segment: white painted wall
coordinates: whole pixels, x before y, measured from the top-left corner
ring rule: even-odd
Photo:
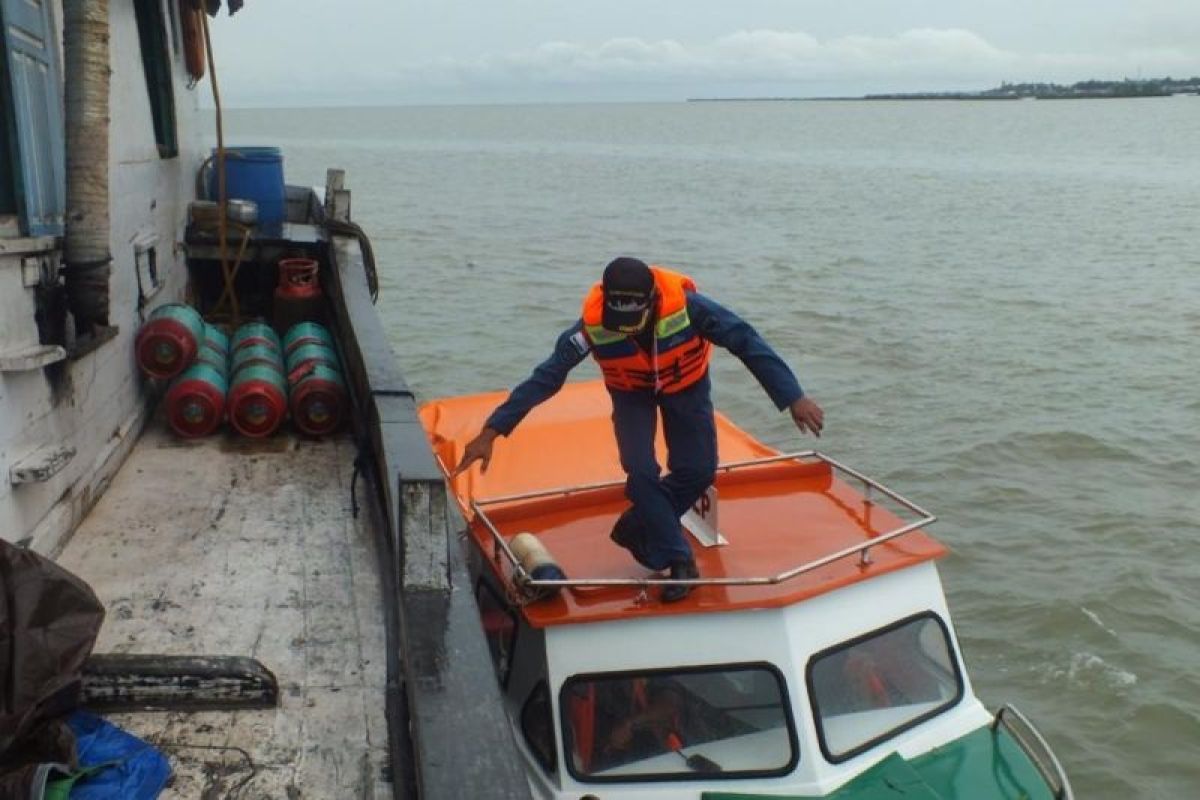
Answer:
[[[0,375],[0,536],[13,541],[33,537],[36,549],[53,552],[99,495],[141,429],[147,410],[147,387],[135,368],[132,341],[140,324],[134,243],[157,238],[158,273],[163,284],[144,313],[161,303],[183,298],[187,279],[182,241],[188,203],[193,197],[195,172],[202,160],[200,123],[208,118],[198,111],[198,95],[208,84],[189,89],[177,29],[167,36],[174,63],[174,91],[180,154],[168,161],[158,157],[132,0],[110,0],[110,59],[113,72],[110,91],[110,246],[113,259],[110,292],[110,323],[119,327],[119,335],[90,354],[68,364],[58,390],[53,389],[44,370]],[[20,287],[20,258],[0,251],[0,350],[35,337],[33,290]],[[78,452],[69,465],[47,483],[11,486],[6,478],[11,464],[42,445],[68,442]],[[164,19],[178,21],[162,0]],[[62,20],[61,4],[55,4],[56,20]]]

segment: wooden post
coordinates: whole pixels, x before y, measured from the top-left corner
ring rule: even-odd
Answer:
[[[345,170],[330,168],[327,172],[327,177],[325,193],[325,212],[328,217],[337,221],[350,222],[350,191],[344,188]]]

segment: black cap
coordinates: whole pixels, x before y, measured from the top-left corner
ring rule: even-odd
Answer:
[[[648,266],[641,260],[629,257],[620,257],[610,262],[605,269],[603,276],[604,307],[602,317],[602,324],[605,329],[625,333],[638,333],[649,318],[654,287],[654,278]]]

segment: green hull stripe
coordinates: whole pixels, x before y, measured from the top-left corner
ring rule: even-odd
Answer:
[[[1038,771],[1006,730],[995,732],[986,726],[950,743],[909,761],[894,753],[831,794],[823,796],[829,800],[1053,800],[1053,795]],[[812,800],[812,796],[737,793],[709,791],[702,794],[702,800]]]

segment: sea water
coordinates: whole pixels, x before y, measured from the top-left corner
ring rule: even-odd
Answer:
[[[629,254],[687,271],[705,292],[750,320],[795,369],[804,387],[826,410],[826,429],[819,443],[800,435],[733,356],[718,352],[713,368],[717,406],[779,449],[818,448],[880,479],[940,516],[932,531],[954,550],[940,568],[975,690],[990,707],[1012,701],[1038,724],[1066,766],[1080,798],[1180,798],[1200,796],[1200,103],[1200,96],[1133,100],[982,102],[793,102],[234,111],[226,114],[232,140],[281,146],[289,183],[322,185],[328,165],[346,169],[355,218],[372,236],[382,284],[379,306],[401,367],[420,399],[510,387],[549,353],[558,332],[577,318],[582,297],[610,258]],[[589,362],[572,377],[597,376]]]

